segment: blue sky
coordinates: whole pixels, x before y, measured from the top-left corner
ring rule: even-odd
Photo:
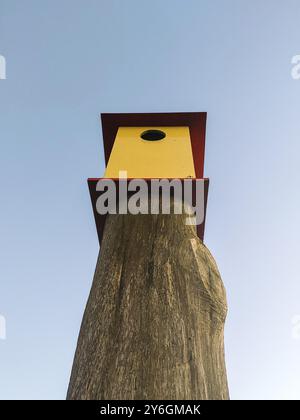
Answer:
[[[261,399],[300,398],[300,341],[293,337],[292,318],[300,313],[299,250],[299,193],[300,81],[291,77],[291,58],[300,53],[299,0],[163,0],[50,0],[0,0],[0,52],[7,60],[7,80],[0,80],[0,183],[1,187],[0,228],[0,314],[6,318],[7,340],[0,340],[0,399],[64,399],[81,319],[92,280],[98,252],[98,244],[86,179],[103,175],[104,165],[99,116],[100,112],[208,111],[205,175],[210,178],[210,187],[205,242],[215,256],[227,290],[229,310],[225,334],[227,368],[231,399]]]

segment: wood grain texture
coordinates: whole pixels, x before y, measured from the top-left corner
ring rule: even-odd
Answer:
[[[227,309],[225,290],[216,264],[209,251],[197,236],[194,226],[186,226],[186,215],[111,215],[107,218],[102,245],[91,290],[81,327],[67,397],[69,399],[87,400],[124,399],[229,399],[225,365],[223,332]]]

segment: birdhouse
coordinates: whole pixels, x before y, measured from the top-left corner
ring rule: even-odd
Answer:
[[[205,210],[208,191],[208,179],[203,178],[205,139],[206,113],[171,113],[101,114],[106,169],[103,179],[112,179],[119,181],[125,172],[128,179],[143,179],[147,180],[154,179],[191,179],[193,183],[204,182],[205,194]],[[101,243],[105,220],[105,215],[98,215],[95,204],[100,193],[95,190],[99,178],[89,178],[88,182],[99,239]],[[198,236],[203,240],[204,233],[205,217],[203,223],[197,227]]]

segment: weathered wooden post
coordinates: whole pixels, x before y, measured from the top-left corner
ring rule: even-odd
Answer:
[[[68,392],[67,399],[229,399],[224,354],[224,326],[227,310],[225,290],[215,261],[202,241],[205,218],[199,227],[187,225],[185,214],[110,214],[105,218],[97,213],[96,206],[97,195],[95,179],[90,179],[89,184],[97,227],[101,242],[101,247],[93,283],[81,327]],[[173,114],[103,114],[102,121],[107,165],[106,178],[116,178],[114,169],[127,170],[129,178],[191,178],[193,182],[203,178],[204,146],[206,113],[177,113]],[[165,143],[141,141],[137,155],[134,150],[135,131],[152,137],[159,132],[164,132]],[[126,146],[131,154],[123,167],[119,166]],[[151,161],[157,152],[157,157],[151,173]],[[171,155],[172,161],[169,165],[166,153]],[[208,180],[205,184],[205,197],[207,197]],[[172,199],[172,206],[176,205],[177,198]],[[176,148],[180,142],[177,152],[167,147]],[[192,160],[187,156],[190,147]],[[142,175],[145,167],[147,176]],[[127,127],[124,131],[117,127]],[[134,127],[133,132],[128,127]]]

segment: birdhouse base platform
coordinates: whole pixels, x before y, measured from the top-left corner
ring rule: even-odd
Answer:
[[[203,206],[203,219],[202,224],[196,225],[197,235],[203,242],[204,236],[206,213],[207,202],[209,183],[209,178],[203,178],[201,179],[194,179],[190,180],[192,183],[192,206]],[[104,180],[107,178],[88,178],[88,184],[92,205],[96,227],[99,241],[100,246],[101,245],[107,214],[99,214],[96,207],[97,199],[104,193],[101,191],[97,191],[96,187],[99,180]],[[200,182],[204,184],[203,202],[200,203],[196,203],[196,182]],[[119,194],[119,179],[113,179],[116,187],[116,197],[118,200]],[[145,180],[149,186],[148,191],[150,200],[150,184],[151,180]],[[136,192],[128,192],[128,198]],[[184,198],[183,187],[182,190],[182,202],[184,202]],[[131,179],[127,179],[128,183]],[[172,196],[172,188],[170,192]],[[179,180],[183,182],[185,180]]]

